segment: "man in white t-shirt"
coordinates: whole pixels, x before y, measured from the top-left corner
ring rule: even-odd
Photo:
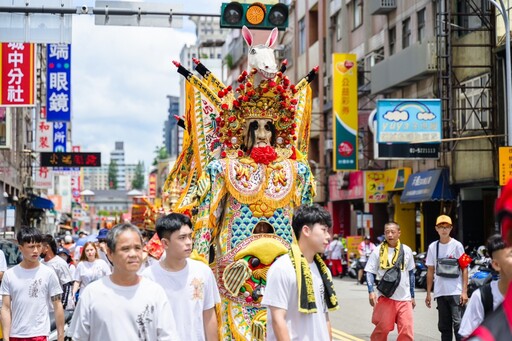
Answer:
[[[365,267],[367,274],[367,283],[370,305],[374,308],[372,316],[372,323],[376,326],[371,335],[371,340],[387,340],[388,333],[393,330],[396,322],[398,332],[398,340],[414,340],[413,315],[413,310],[416,304],[414,297],[414,286],[415,280],[414,273],[415,263],[412,251],[408,246],[401,243],[399,238],[401,233],[399,225],[395,222],[388,222],[384,227],[385,240],[371,253]],[[383,277],[386,271],[396,265],[397,261],[401,261],[399,265],[401,269],[400,277],[400,281],[397,288],[391,296],[387,297],[374,288],[375,276],[379,279]],[[400,257],[400,249],[404,253]]]
[[[53,305],[59,341],[64,341],[64,311],[61,300],[62,290],[55,272],[50,268],[40,263],[39,258],[41,251],[42,234],[36,229],[31,227],[24,227],[17,233],[17,240],[23,259],[21,263],[7,270],[4,274],[0,288],[0,294],[3,298],[1,316],[4,340],[16,341],[21,339],[26,340],[45,340],[50,332],[49,304]]]
[[[68,334],[75,341],[119,340],[148,341],[161,341],[178,340],[174,319],[164,290],[157,284],[152,281],[137,275],[142,259],[142,237],[138,228],[128,223],[123,223],[115,226],[109,233],[107,237],[108,255],[114,265],[112,275],[103,277],[87,286],[81,295],[74,314]]]
[[[498,272],[500,276],[499,280],[489,283],[491,295],[486,297],[492,305],[490,311],[486,311],[482,303],[482,297],[481,293],[484,288],[482,287],[475,291],[472,295],[465,310],[460,326],[459,333],[463,338],[470,336],[473,331],[481,324],[486,316],[497,308],[503,301],[512,278],[512,247],[506,245],[501,235],[498,234],[490,237],[487,242],[487,250],[492,260],[492,266]]]
[[[328,310],[334,310],[338,308],[336,296],[329,271],[321,259],[320,255],[328,244],[329,238],[328,228],[333,224],[328,211],[317,205],[303,205],[295,210],[292,223],[293,230],[298,241],[298,246],[294,244],[290,252],[280,257],[271,265],[267,277],[267,284],[261,305],[268,307],[267,314],[267,340],[316,341],[332,340],[331,327]],[[301,295],[298,290],[298,280],[306,287],[307,294]]]
[[[441,259],[454,259],[459,260],[459,265],[465,256],[463,244],[449,236],[453,226],[451,218],[446,215],[440,215],[436,221],[436,231],[438,232],[440,239],[430,244],[427,253],[426,264],[428,268],[427,273],[427,293],[425,301],[427,307],[430,308],[432,301],[431,293],[432,289],[432,284],[434,284],[434,298],[437,302],[438,316],[438,328],[441,333],[441,341],[451,341],[454,334],[457,341],[462,339],[458,333],[460,326],[462,311],[463,306],[467,303],[468,299],[467,293],[468,275],[467,265],[463,267],[458,266],[458,277],[446,277],[446,275],[439,272],[437,262]]]
[[[43,235],[41,256],[43,258],[41,263],[53,269],[56,274],[63,291],[62,298],[63,309],[68,309],[68,303],[74,304],[72,294],[72,289],[74,281],[71,275],[68,264],[60,257],[56,257],[57,249],[57,244],[52,235],[48,234]]]
[[[218,341],[216,310],[214,305],[220,303],[220,297],[215,278],[211,269],[204,263],[189,258],[192,250],[192,222],[187,216],[176,213],[172,213],[157,220],[156,225],[156,230],[165,251],[165,256],[159,261],[144,270],[142,275],[160,284],[165,291],[170,302],[175,317],[178,334],[182,340],[201,341]]]

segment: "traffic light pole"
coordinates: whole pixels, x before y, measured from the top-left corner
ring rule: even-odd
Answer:
[[[138,10],[130,9],[105,7],[103,8],[97,8],[84,6],[76,7],[56,7],[34,6],[18,7],[12,6],[0,6],[0,13],[20,13],[29,14],[33,13],[48,14],[72,14],[85,15],[90,14],[95,15],[130,16],[128,15],[149,16],[162,16],[169,15],[170,17],[175,16],[192,16],[215,17],[220,17],[220,14],[189,13],[181,12],[165,11],[150,11],[139,8]]]

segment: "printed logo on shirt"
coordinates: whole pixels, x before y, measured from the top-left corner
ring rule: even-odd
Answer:
[[[42,279],[41,278],[39,279],[35,279],[29,287],[29,297],[34,298],[40,297],[37,295],[41,292],[40,287],[42,283]]]
[[[152,305],[146,305],[145,309],[142,313],[137,316],[137,320],[136,321],[138,329],[138,337],[139,341],[148,341],[149,339],[148,328],[148,324],[150,324],[153,320],[153,316],[155,312],[155,307]]]
[[[191,286],[193,287],[192,300],[196,301],[200,301],[204,299],[204,280],[199,278],[194,278],[191,282]]]

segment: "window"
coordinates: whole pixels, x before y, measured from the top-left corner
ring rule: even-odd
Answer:
[[[396,39],[396,27],[391,27],[393,28],[390,28],[388,33],[389,37],[388,36],[389,42],[389,54],[392,55],[397,51],[395,51]]]
[[[363,4],[362,0],[356,0],[354,3],[353,20],[354,26],[353,28],[355,29],[362,25],[363,21]]]
[[[479,28],[483,26],[482,17],[484,15],[490,15],[491,10],[491,6],[490,1],[486,0],[474,0],[470,2],[466,0],[457,0],[457,12],[461,14],[457,18],[457,25],[459,26],[458,35],[462,36],[466,34],[471,33],[471,30]]]
[[[402,49],[404,49],[410,46],[411,44],[411,30],[410,26],[411,26],[410,18],[406,18],[402,23]]]
[[[418,34],[418,42],[422,43],[424,41],[426,33],[425,20],[425,9],[423,9],[417,12],[417,19],[418,31],[417,36]]]
[[[489,74],[485,74],[461,83],[462,88],[457,90],[457,102],[458,106],[457,111],[457,130],[482,130],[490,127],[490,93],[489,89],[490,85]]]
[[[305,19],[303,18],[298,22],[299,30],[299,55],[305,53],[306,49],[306,40],[305,23]]]

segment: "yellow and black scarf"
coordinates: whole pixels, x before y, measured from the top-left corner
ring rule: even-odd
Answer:
[[[395,248],[395,252],[391,261],[392,262],[389,262],[388,251],[389,246],[386,240],[380,245],[379,258],[380,268],[386,270],[394,266],[398,258],[401,244],[400,240],[397,241],[397,244]],[[404,270],[404,263],[406,262],[402,262],[401,269],[402,270]]]
[[[313,313],[317,312],[317,305],[315,301],[315,297],[311,272],[309,265],[305,257],[304,257],[297,244],[293,243],[289,252],[289,256],[296,273],[298,292],[299,313]],[[328,309],[331,311],[337,310],[339,307],[331,276],[327,267],[319,255],[318,254],[314,256],[314,261],[319,270],[325,290],[324,294]]]

